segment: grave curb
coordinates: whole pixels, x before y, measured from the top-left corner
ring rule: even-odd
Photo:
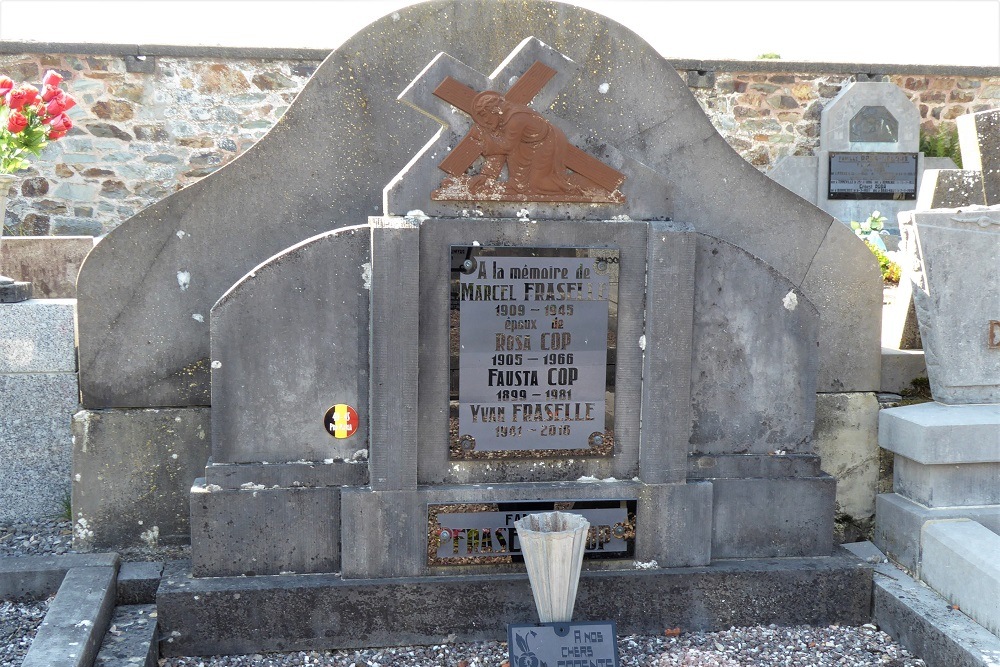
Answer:
[[[289,575],[192,579],[190,563],[167,564],[157,596],[158,618],[161,630],[160,655],[166,657],[464,642],[505,639],[507,623],[535,622],[535,611],[526,574],[401,577],[393,580],[344,580],[337,574]],[[617,600],[615,620],[620,634],[661,633],[666,627],[707,630],[754,624],[860,625],[870,621],[873,568],[839,547],[832,556],[799,558],[720,560],[703,567],[583,572],[580,582],[575,613],[576,620],[606,620],[614,614],[608,600]]]
[[[27,597],[35,599],[44,598],[57,592],[67,572],[73,568],[112,567],[118,569],[120,560],[118,553],[105,553],[73,554],[34,556],[6,557],[0,558],[0,599],[9,599]]]

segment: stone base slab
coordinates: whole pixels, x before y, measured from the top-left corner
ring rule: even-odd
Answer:
[[[73,477],[72,504],[74,515],[74,547],[78,549],[142,546],[158,543],[186,543],[190,540],[189,497],[192,484],[203,472],[209,456],[210,407],[183,408],[82,410],[73,416]]]
[[[31,282],[26,282],[14,281],[16,282],[0,285],[0,304],[10,304],[19,303],[31,299],[33,294],[33,287]]]
[[[920,539],[921,529],[925,522],[935,520],[966,518],[977,522],[994,532],[1000,533],[1000,505],[968,506],[929,508],[897,494],[879,494],[876,499],[876,521],[873,542],[892,559],[911,572],[918,571],[920,559]]]
[[[902,456],[895,456],[893,470],[894,484],[893,489],[897,494],[931,508],[959,506],[990,505],[1000,505],[1000,463],[981,463],[928,465],[916,462]]]
[[[923,350],[915,349],[898,349],[886,347],[882,347],[881,366],[881,392],[901,393],[905,390],[912,388],[913,381],[920,377],[927,377],[926,363]]]
[[[926,522],[921,531],[922,560],[920,566],[920,578],[977,622],[995,634],[1000,635],[1000,536],[974,521],[961,519]]]
[[[267,488],[249,483],[246,488],[233,490],[206,486],[200,478],[191,489],[191,521],[192,567],[195,576],[203,577],[300,573],[333,572],[339,568],[340,514],[340,487],[299,488]]]
[[[955,464],[1000,462],[1000,404],[947,405],[939,402],[924,403],[882,410],[879,415],[879,446],[916,462],[927,464]]]
[[[189,568],[167,568],[157,596],[161,656],[207,655],[481,641],[505,639],[507,623],[530,623],[538,620],[526,574],[501,574],[348,581],[334,575],[213,578],[193,579]],[[619,634],[662,634],[665,628],[681,627],[687,630],[711,630],[758,624],[859,625],[870,621],[872,568],[839,548],[835,555],[817,558],[720,561],[704,567],[614,571],[585,571],[581,577],[573,620],[615,620]]]

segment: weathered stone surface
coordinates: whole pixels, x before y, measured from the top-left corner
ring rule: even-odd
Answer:
[[[694,422],[690,441],[693,453],[743,453],[764,454],[778,450],[809,453],[815,413],[815,402],[819,316],[815,308],[795,286],[758,259],[722,241],[699,235],[695,260],[695,274],[691,397]]]
[[[537,619],[526,574],[476,575],[461,577],[423,577],[400,582],[346,581],[334,575],[192,579],[189,570],[179,569],[164,576],[157,602],[161,634],[160,651],[163,656],[209,655],[330,648],[439,643],[453,633],[456,641],[502,640],[508,623],[533,622]],[[619,632],[661,634],[666,626],[705,630],[760,623],[826,625],[832,623],[856,625],[869,621],[873,571],[842,550],[834,556],[783,561],[742,559],[694,568],[582,573],[574,613],[574,620],[615,620]],[[802,594],[803,592],[836,591],[835,595]],[[483,604],[483,590],[490,590],[489,604]]]
[[[83,261],[94,246],[94,237],[59,236],[55,237],[5,237],[0,244],[0,274],[23,281],[30,281],[33,285],[34,298],[39,299],[76,298],[76,279]]]
[[[23,373],[76,372],[76,363],[74,341],[74,315],[75,299],[57,299],[37,300],[33,299],[14,304],[0,305],[0,374],[11,373]]]
[[[301,573],[333,572],[339,569],[340,517],[340,489],[336,487],[306,488],[264,488],[262,484],[247,483],[240,489],[228,490],[206,486],[202,480],[197,480],[191,491],[191,516],[192,566],[194,575],[199,577],[271,575],[286,573]]]
[[[927,374],[923,351],[911,349],[897,349],[882,347],[881,379],[881,392],[900,393],[904,390],[913,388],[911,383],[918,378],[926,378]]]
[[[93,667],[155,667],[158,663],[158,624],[155,604],[127,604],[116,607],[110,621],[111,625],[116,631],[106,633]]]
[[[965,519],[926,522],[921,529],[922,558],[920,568],[920,578],[949,601],[994,634],[1000,634],[1000,563],[996,560],[1000,550],[1000,536],[979,524]]]
[[[878,401],[873,393],[850,393],[846,394],[819,394],[817,398],[817,416],[813,439],[814,451],[820,455],[822,470],[837,479],[836,496],[836,529],[839,542],[852,541],[862,538],[872,530],[875,514],[875,499],[879,468],[877,431],[879,410]]]
[[[944,405],[936,401],[882,410],[879,415],[879,445],[900,456],[928,465],[953,465],[1000,462],[1000,405]]]
[[[128,562],[121,564],[117,579],[116,605],[134,605],[151,604],[155,602],[155,596],[163,569],[163,562]]]
[[[0,469],[0,520],[44,519],[61,514],[70,486],[72,443],[70,420],[78,405],[78,392],[75,372],[58,373],[26,373],[0,374],[0,459],[4,462]]]
[[[920,270],[912,275],[914,299],[932,394],[935,400],[950,404],[1000,402],[1000,292],[982,288],[1000,281],[1000,268],[995,260],[1000,252],[1000,210],[984,207],[915,211],[905,223],[914,241],[907,246]]]
[[[356,451],[368,448],[369,352],[368,348],[371,229],[365,226],[339,229],[300,243],[254,269],[220,299],[211,312],[212,360],[212,458],[214,463],[321,461],[327,459],[351,459]],[[351,404],[361,417],[358,430],[349,438],[337,439],[325,429],[324,414],[335,404]]]
[[[74,546],[78,548],[109,548],[165,543],[186,543],[189,539],[189,492],[195,479],[202,475],[209,456],[210,411],[205,408],[174,408],[157,410],[130,410],[82,411],[73,416],[73,480]]]
[[[117,568],[120,560],[117,553],[96,553],[94,554],[73,554],[17,557],[0,559],[0,599],[10,599],[26,597],[40,599],[48,597],[56,593],[67,572],[74,568]]]
[[[234,166],[149,208],[103,241],[82,270],[80,340],[83,395],[87,407],[207,404],[208,397],[208,332],[190,317],[207,312],[214,301],[253,266],[291,244],[334,227],[358,224],[381,211],[381,187],[400,171],[437,130],[437,123],[396,102],[396,96],[438,52],[445,51],[478,71],[490,71],[520,40],[532,35],[563,52],[610,85],[606,94],[589,85],[566,89],[554,114],[572,126],[586,128],[661,174],[673,186],[674,219],[689,221],[698,230],[748,249],[798,285],[828,250],[820,248],[832,220],[784,190],[768,190],[771,181],[740,159],[717,133],[670,65],[625,29],[598,15],[569,6],[538,3],[513,13],[503,3],[443,2],[412,6],[363,30],[329,58],[278,125]],[[818,305],[825,323],[819,387],[872,391],[864,369],[877,364],[878,345],[858,345],[858,331],[843,324],[840,315],[858,307],[840,297],[863,284],[863,278],[845,278],[829,266],[829,281],[815,281],[804,295]],[[282,174],[281,197],[253,197],[255,173]],[[287,149],[303,131],[309,135],[310,159],[287,160]],[[485,41],[466,39],[485,23],[498,38]],[[864,364],[838,352],[846,347],[865,350]],[[312,130],[319,118],[337,131],[316,135]],[[182,290],[177,274],[191,276]],[[636,44],[616,52],[610,44]],[[850,248],[845,252],[860,256],[866,250]],[[794,227],[775,222],[795,218]],[[357,114],[362,98],[367,112]]]
[[[87,667],[93,664],[113,612],[115,604],[115,579],[118,567],[85,567],[69,569],[22,663],[23,667],[51,667],[55,665],[65,665],[69,667]]]
[[[1000,204],[1000,109],[991,109],[972,114],[961,115],[956,122],[958,129],[964,169],[981,171],[984,203],[989,206]]]
[[[31,283],[26,281],[16,281],[0,285],[0,304],[13,304],[22,302],[31,299],[33,294]]]
[[[968,169],[928,169],[924,172],[915,207],[917,211],[944,208],[956,208],[971,205],[985,205],[982,176],[980,171]]]

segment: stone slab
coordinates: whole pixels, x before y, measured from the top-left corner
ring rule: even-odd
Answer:
[[[913,212],[905,225],[911,229],[914,243],[907,243],[907,249],[919,263],[919,272],[912,273],[914,303],[918,317],[932,395],[937,401],[952,404],[1000,402],[1000,347],[993,347],[999,334],[990,332],[1000,312],[1000,292],[981,289],[1000,280],[1000,269],[995,260],[1000,251],[1000,210],[986,206]]]
[[[818,394],[817,399],[817,417],[813,440],[814,451],[820,456],[822,470],[836,479],[836,518],[838,541],[858,539],[871,530],[874,521],[876,488],[879,472],[878,439],[877,433],[879,409],[878,401],[873,393],[849,393],[845,394]]]
[[[120,606],[153,604],[163,569],[163,562],[127,562],[121,564],[117,579],[117,590],[116,605]]]
[[[836,480],[828,475],[814,478],[786,479],[712,479],[713,497],[712,558],[770,558],[830,555],[833,545]]]
[[[282,573],[334,572],[339,568],[340,516],[340,487],[303,488],[265,488],[261,485],[249,483],[242,489],[231,490],[205,487],[203,480],[196,480],[191,490],[191,521],[192,569],[196,576],[272,575]]]
[[[1000,109],[991,109],[970,114],[965,114],[956,119],[964,169],[981,171],[984,200],[987,206],[1000,204]]]
[[[927,210],[943,208],[955,208],[973,205],[984,205],[982,174],[979,170],[963,169],[925,169],[914,209],[919,210]]]
[[[281,487],[364,486],[368,484],[368,466],[365,458],[359,456],[356,460],[342,461],[331,459],[320,461],[305,462],[256,464],[218,464],[210,463],[205,469],[205,485],[215,485],[227,489],[237,489],[246,484],[262,485],[268,488],[276,486]]]
[[[189,493],[194,480],[202,474],[209,455],[210,410],[206,408],[167,408],[159,410],[83,410],[73,416],[73,477],[74,547],[79,548],[119,548],[129,546],[148,546],[152,543],[186,543],[189,539]]]
[[[647,483],[665,483],[685,480],[692,419],[691,394],[695,276],[696,235],[672,223],[654,222],[649,227],[646,278],[645,330],[643,351],[642,424],[640,432],[639,477]],[[621,400],[629,400],[627,393]]]
[[[927,522],[921,527],[921,542],[922,556],[919,570],[920,578],[974,620],[996,635],[1000,635],[1000,536],[974,521],[959,519]]]
[[[79,404],[76,373],[21,373],[17,374],[0,374],[0,505],[0,520],[49,518],[62,514],[70,488],[72,451],[71,419]]]
[[[62,298],[76,298],[76,279],[83,261],[95,245],[96,238],[87,236],[17,237],[6,236],[0,246],[0,273],[21,281],[30,281],[33,285],[35,298],[41,299]]]
[[[795,285],[763,262],[726,242],[698,234],[695,261],[691,378],[691,407],[694,421],[690,441],[693,453],[715,454],[738,453],[766,454],[778,450],[809,453],[809,437],[813,430],[818,363],[817,344],[821,333],[819,312]]]
[[[821,475],[819,457],[813,454],[786,454],[751,455],[747,454],[727,455],[710,455],[693,454],[688,457],[687,479],[746,478],[770,478],[813,477]]]
[[[877,390],[867,375],[877,348],[861,363],[847,352],[851,349],[871,350],[856,337],[877,338],[877,329],[854,329],[844,314],[877,306],[878,299],[854,301],[849,297],[865,278],[845,274],[824,257],[837,248],[821,246],[833,219],[773,182],[736,154],[714,128],[673,67],[642,40],[611,20],[580,8],[541,1],[514,13],[501,3],[447,2],[416,4],[377,21],[346,41],[317,71],[284,118],[240,161],[149,207],[103,239],[84,263],[79,279],[81,384],[86,408],[206,405],[209,399],[209,332],[193,315],[205,316],[216,299],[258,263],[296,242],[334,227],[359,224],[382,211],[382,189],[434,135],[440,125],[395,99],[425,65],[443,50],[480,72],[489,72],[522,40],[532,35],[574,59],[589,76],[577,79],[561,97],[556,114],[573,126],[591,128],[596,136],[659,173],[672,184],[674,219],[692,221],[698,230],[741,246],[799,284],[810,270],[824,275],[804,290],[826,321],[820,386],[841,390]],[[280,175],[274,186],[283,196],[266,196],[255,183],[261,174]],[[307,159],[288,159],[288,147],[300,144],[305,136],[311,148]],[[485,24],[498,39],[472,39]],[[332,130],[317,136],[313,129],[320,123]],[[867,252],[863,247],[845,251],[860,258]],[[777,225],[774,220],[796,219],[797,225]]]
[[[926,365],[923,350],[898,349],[883,347],[881,359],[881,392],[900,393],[904,390],[912,388],[912,384],[915,379],[927,377]]]
[[[111,625],[103,640],[98,654],[93,667],[157,667],[159,654],[158,645],[157,620],[156,607],[152,604],[131,604],[117,607],[110,621]]]
[[[33,295],[33,290],[31,282],[18,281],[13,282],[0,285],[0,304],[13,304],[25,301],[31,299]]]
[[[946,600],[929,588],[896,568],[889,570],[879,568],[874,576],[874,621],[882,631],[886,632],[913,654],[920,657],[928,667],[993,667],[1000,652],[1000,639],[958,610],[953,609]]]
[[[165,577],[157,598],[162,639],[159,647],[163,656],[223,654],[475,641],[504,639],[506,624],[537,621],[526,574],[505,574],[410,578],[387,581],[347,581],[331,575],[191,579],[189,570],[181,570]],[[574,615],[574,620],[614,620],[620,633],[662,634],[664,628],[681,627],[692,630],[708,630],[759,624],[797,625],[858,624],[869,622],[872,570],[843,550],[832,556],[802,559],[721,561],[705,567],[689,568],[586,572],[581,577]],[[488,591],[489,604],[484,604],[484,591]]]
[[[92,554],[76,554],[12,557],[0,558],[0,599],[8,599],[28,597],[37,599],[47,597],[57,592],[66,573],[72,568],[117,568],[119,564],[119,557],[117,553],[96,553]]]
[[[0,373],[25,373],[76,372],[76,357],[74,337],[74,318],[76,301],[72,299],[33,299],[19,303],[0,305]]]
[[[117,567],[88,567],[69,570],[49,608],[22,663],[22,667],[89,667],[93,664],[106,631],[115,605],[115,581]]]
[[[919,566],[920,552],[920,534],[922,525],[928,521],[950,519],[968,519],[978,522],[994,532],[1000,532],[1000,505],[929,508],[897,494],[879,494],[876,499],[876,519],[873,542],[894,561],[911,572],[916,572]]]
[[[1000,462],[1000,405],[948,405],[936,402],[928,402],[883,410],[879,414],[879,445],[897,455],[928,465],[987,463]]]
[[[641,488],[637,505],[636,533],[646,537],[636,541],[635,558],[640,562],[654,561],[661,567],[703,566],[710,563],[712,555],[712,484],[707,481],[675,484],[649,484]]]
[[[895,456],[893,467],[893,492],[931,508],[958,506],[1000,505],[1000,462],[933,465],[926,465],[901,456]]]
[[[212,459],[214,463],[289,462],[301,460],[350,459],[357,450],[367,449],[369,412],[368,349],[369,312],[370,230],[365,226],[355,226],[316,236],[275,255],[243,277],[211,309],[212,387]],[[360,417],[360,426],[350,438],[338,439],[328,432],[324,423],[325,412],[338,403],[352,406]]]

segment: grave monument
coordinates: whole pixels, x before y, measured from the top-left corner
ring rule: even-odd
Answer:
[[[896,213],[913,208],[925,169],[955,167],[954,163],[948,158],[925,158],[919,150],[920,115],[916,107],[899,87],[890,82],[857,81],[849,84],[822,110],[820,122],[820,148],[815,156],[788,156],[778,162],[768,175],[782,185],[828,212],[842,222],[863,221],[876,209],[889,219],[886,228],[898,234]]]
[[[155,433],[134,464],[171,454],[202,469],[190,492],[191,567],[167,575],[157,600],[166,656],[499,637],[507,623],[532,620],[533,608],[513,524],[525,514],[555,510],[581,514],[591,523],[576,608],[580,620],[613,619],[622,631],[661,631],[665,624],[705,627],[753,622],[863,622],[868,612],[871,574],[832,545],[836,479],[822,472],[812,443],[818,391],[841,397],[878,388],[878,282],[875,261],[849,229],[756,171],[723,142],[671,66],[629,31],[598,15],[559,3],[462,2],[414,5],[372,24],[331,54],[273,132],[232,164],[144,212],[108,236],[87,259],[80,281],[81,379],[87,411],[78,416],[81,480],[100,474],[112,448],[89,427],[100,421],[132,434]],[[175,531],[184,527],[170,502],[109,520],[107,501],[80,483],[75,508],[95,541],[130,538],[162,518]],[[307,147],[273,185],[282,196],[261,192],[254,175],[274,174],[293,146]],[[117,260],[124,263],[110,294],[97,286]],[[793,230],[774,222],[799,219]]]

